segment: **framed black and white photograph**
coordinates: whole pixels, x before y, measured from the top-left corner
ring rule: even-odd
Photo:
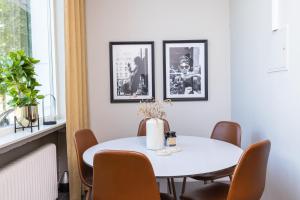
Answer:
[[[204,101],[208,100],[208,49],[207,40],[179,40],[175,41],[163,41],[164,81],[164,99],[170,99],[173,101]]]
[[[139,102],[143,100],[150,100],[155,98],[154,79],[154,42],[110,42],[110,75],[111,97],[111,103],[134,102]]]

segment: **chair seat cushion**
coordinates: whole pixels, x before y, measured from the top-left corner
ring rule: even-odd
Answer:
[[[174,198],[169,195],[164,193],[160,193],[160,196],[161,200],[174,200]]]
[[[202,181],[213,180],[223,178],[229,176],[231,176],[233,173],[235,169],[235,167],[231,167],[223,170],[218,171],[205,174],[201,175],[199,175],[191,177],[192,178],[198,180],[204,180]]]
[[[230,185],[228,183],[214,182],[216,183],[208,184],[203,186],[198,189],[194,190],[193,191],[184,193],[185,194],[180,197],[181,200],[226,200]]]

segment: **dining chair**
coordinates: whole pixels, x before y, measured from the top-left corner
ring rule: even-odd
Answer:
[[[103,151],[96,154],[94,158],[93,194],[94,200],[161,200],[172,200],[173,198],[166,194],[160,194],[159,190],[151,163],[146,156],[140,153],[131,151]]]
[[[227,183],[217,182],[205,185],[202,187],[185,194],[181,196],[181,200],[260,200],[264,190],[265,186],[266,175],[268,159],[271,146],[270,140],[266,140],[261,142],[251,145],[243,154],[234,172],[231,184]]]
[[[211,135],[211,139],[214,139],[224,141],[232,144],[236,146],[241,147],[241,128],[239,124],[234,122],[226,121],[219,121],[215,126]],[[190,178],[198,180],[204,181],[205,185],[208,181],[213,181],[221,178],[228,177],[231,179],[235,166],[229,168],[214,172],[195,176],[189,177]],[[184,177],[183,181],[181,194],[183,194],[185,190],[186,180]]]
[[[86,191],[85,189],[86,196],[86,200],[89,200],[91,195],[92,188],[93,172],[93,168],[92,168],[85,164],[82,157],[84,152],[89,148],[97,144],[98,144],[96,137],[90,129],[82,129],[75,132],[74,140],[78,163],[79,173],[81,180],[82,184],[88,189]]]
[[[137,136],[146,136],[146,123],[149,118],[148,118],[141,120],[141,121],[139,125]],[[164,133],[168,132],[169,130],[170,132],[170,127],[168,121],[166,119],[162,119],[164,122]]]

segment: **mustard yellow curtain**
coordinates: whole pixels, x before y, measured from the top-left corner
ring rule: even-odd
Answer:
[[[67,125],[67,140],[68,162],[70,181],[70,199],[75,200],[81,199],[81,183],[78,171],[77,161],[73,138],[75,131],[82,128],[88,128],[89,124],[87,92],[87,76],[86,53],[85,15],[85,0],[65,0],[65,37],[66,59],[66,93]]]

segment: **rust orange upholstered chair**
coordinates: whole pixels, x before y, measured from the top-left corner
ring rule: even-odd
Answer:
[[[216,124],[211,135],[211,138],[223,141],[230,143],[239,147],[241,146],[241,128],[239,124],[234,122],[228,121],[221,121]]]
[[[137,136],[146,136],[146,123],[148,119],[149,118],[141,120],[140,124],[139,125]],[[170,127],[168,121],[166,119],[162,119],[164,122],[164,133],[168,132],[169,130],[170,132]]]
[[[218,182],[207,184],[202,187],[198,189],[185,194],[181,196],[181,200],[260,200],[264,190],[265,186],[266,175],[268,159],[271,146],[270,140],[266,140],[252,145],[244,152],[234,172],[231,184],[224,183]]]
[[[94,157],[93,195],[94,200],[166,200],[172,200],[172,198],[166,194],[160,194],[151,163],[146,156],[138,152],[126,151],[103,151],[98,153]]]
[[[241,146],[241,128],[239,124],[234,122],[226,121],[221,121],[216,124],[211,135],[211,138],[214,139],[224,141],[230,143],[239,147]],[[229,168],[211,173],[203,174],[204,175],[195,176],[191,177],[191,178],[204,181],[205,185],[208,181],[212,181],[221,178],[229,176],[230,178],[231,179],[235,166]],[[184,178],[183,183],[182,190],[182,194],[184,193],[185,189],[186,178]]]
[[[92,191],[93,169],[85,164],[82,157],[84,152],[89,148],[97,144],[98,144],[96,137],[90,129],[84,129],[76,131],[74,138],[75,146],[77,154],[78,165],[79,169],[79,173],[81,180],[82,184],[87,188],[86,195],[86,200],[90,199],[91,191]]]

